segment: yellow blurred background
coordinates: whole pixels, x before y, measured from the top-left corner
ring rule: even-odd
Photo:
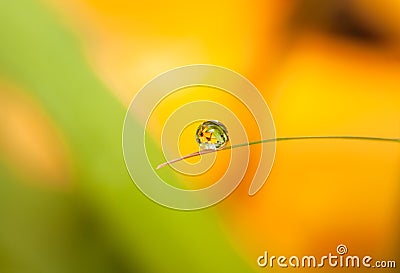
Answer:
[[[180,212],[163,208],[146,199],[131,182],[122,160],[121,133],[124,113],[134,95],[147,82],[164,71],[187,64],[202,63],[224,66],[245,76],[260,90],[272,112],[278,137],[306,135],[355,135],[400,138],[400,2],[396,0],[366,1],[305,0],[289,1],[208,1],[202,2],[172,1],[146,2],[119,0],[23,0],[3,1],[0,13],[0,165],[0,272],[260,272],[268,270],[257,267],[256,258],[267,250],[276,255],[311,255],[322,256],[335,251],[337,245],[345,244],[352,255],[369,255],[377,259],[400,261],[399,213],[400,205],[400,146],[396,143],[359,141],[323,140],[278,143],[274,166],[266,184],[253,198],[246,195],[257,163],[258,147],[253,147],[249,170],[239,188],[228,198],[214,207],[196,212]],[[165,109],[166,113],[189,98],[179,97]],[[152,124],[154,135],[158,134],[163,122],[162,117]],[[225,106],[241,112],[234,102],[225,99]],[[324,268],[328,273],[336,269]],[[181,149],[191,150],[190,145]]]

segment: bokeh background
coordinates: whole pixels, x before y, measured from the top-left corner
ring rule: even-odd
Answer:
[[[237,190],[220,204],[201,211],[183,212],[164,208],[147,199],[132,183],[123,162],[121,136],[124,115],[131,99],[144,84],[162,72],[185,64],[206,63],[224,66],[241,73],[255,84],[262,93],[274,117],[277,136],[316,135],[352,135],[400,137],[400,2],[396,0],[364,1],[360,0],[224,1],[190,2],[186,1],[68,0],[0,0],[0,272],[7,272],[250,272],[285,271],[257,268],[256,258],[265,251],[275,255],[309,255],[322,256],[334,251],[339,243],[345,244],[352,255],[369,255],[376,259],[400,261],[400,188],[400,146],[396,143],[349,141],[311,141],[278,143],[275,163],[268,181],[257,195],[250,198],[247,192],[257,160],[257,150],[252,156],[250,170]],[[333,272],[339,269],[325,268],[321,271]]]

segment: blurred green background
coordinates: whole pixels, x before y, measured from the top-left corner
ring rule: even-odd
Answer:
[[[136,189],[128,175],[122,158],[121,137],[122,125],[125,113],[122,105],[96,77],[86,63],[77,40],[42,3],[34,1],[3,1],[1,5],[1,48],[0,52],[1,73],[6,84],[16,82],[25,103],[32,108],[39,107],[44,120],[56,136],[61,135],[62,140],[49,139],[57,146],[62,142],[68,155],[64,157],[53,152],[60,162],[51,162],[51,155],[39,155],[47,151],[38,150],[38,160],[48,165],[41,170],[25,170],[23,165],[7,166],[6,154],[2,153],[1,176],[1,204],[0,267],[2,272],[165,272],[165,267],[179,273],[193,267],[193,272],[246,270],[245,264],[239,260],[231,264],[220,263],[219,259],[227,259],[238,254],[224,246],[228,243],[213,220],[213,212],[207,211],[188,213],[173,211],[160,207],[149,200]],[[39,144],[41,136],[30,135],[29,128],[19,128],[6,132],[11,127],[31,127],[35,130],[41,130],[34,122],[43,122],[40,117],[30,117],[30,109],[21,109],[27,113],[16,113],[6,109],[5,115],[22,115],[9,122],[17,122],[27,118],[26,124],[2,124],[2,144],[7,147],[14,137],[21,138],[22,146],[10,149],[11,154],[20,149],[19,153],[32,152],[23,149]],[[3,107],[9,107],[7,99],[20,103],[19,98],[12,98],[11,90],[2,87]],[[220,256],[213,256],[207,249],[220,250]],[[26,164],[41,164],[33,161]]]
[[[324,142],[279,144],[274,170],[262,191],[253,198],[246,196],[252,170],[238,190],[229,198],[216,206],[201,211],[183,212],[166,209],[147,199],[132,183],[124,165],[121,144],[122,125],[127,105],[142,85],[165,70],[190,63],[209,63],[228,67],[246,76],[260,89],[271,108],[277,128],[277,136],[344,134],[399,137],[400,133],[400,30],[398,1],[297,1],[254,1],[187,3],[183,1],[162,1],[158,2],[74,0],[70,1],[0,0],[0,272],[257,272],[256,259],[265,250],[284,255],[323,255],[334,251],[338,243],[345,243],[353,254],[366,254],[382,259],[400,259],[399,214],[400,151],[397,144]]]

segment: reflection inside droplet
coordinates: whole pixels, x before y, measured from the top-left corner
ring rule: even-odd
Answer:
[[[196,133],[196,140],[202,150],[215,150],[219,149],[223,147],[228,143],[229,139],[228,132],[226,126],[220,122],[215,120],[205,121],[197,128]]]

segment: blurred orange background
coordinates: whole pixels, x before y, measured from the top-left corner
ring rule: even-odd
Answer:
[[[105,249],[111,244],[119,263],[126,265],[120,272],[183,272],[204,272],[205,267],[178,266],[182,259],[176,253],[186,252],[219,261],[216,272],[266,271],[256,265],[256,258],[267,250],[272,255],[311,255],[322,256],[335,251],[337,244],[346,244],[350,254],[399,261],[400,239],[399,235],[400,147],[395,143],[361,141],[321,140],[278,143],[274,166],[266,184],[253,198],[246,194],[257,163],[258,147],[253,147],[249,170],[239,188],[227,199],[210,209],[188,216],[142,201],[145,207],[129,208],[130,202],[119,201],[108,207],[107,191],[116,187],[113,198],[124,192],[123,200],[132,198],[126,191],[137,191],[124,173],[121,177],[103,176],[96,166],[109,166],[95,155],[102,151],[86,148],[87,157],[79,158],[80,137],[85,127],[69,128],[64,121],[71,115],[78,119],[96,98],[71,90],[71,101],[82,100],[82,109],[76,112],[66,99],[53,106],[66,109],[55,118],[52,114],[53,108],[42,107],[53,98],[45,92],[30,92],[45,82],[28,81],[24,69],[34,69],[31,59],[24,61],[24,52],[29,51],[27,46],[18,48],[21,66],[15,66],[6,58],[9,51],[0,46],[1,56],[4,60],[0,73],[0,142],[1,162],[20,185],[14,191],[24,191],[38,188],[46,193],[33,197],[51,206],[51,196],[66,195],[68,199],[79,198],[95,223],[103,225],[101,233],[107,238],[98,248]],[[117,109],[122,113],[135,94],[147,82],[164,71],[187,64],[204,63],[227,67],[247,77],[262,93],[272,112],[278,137],[309,135],[355,135],[400,138],[400,2],[395,0],[369,1],[228,1],[208,2],[166,1],[154,2],[87,0],[51,0],[43,1],[25,0],[18,4],[9,4],[17,9],[42,9],[58,27],[42,35],[52,41],[59,28],[68,33],[80,53],[70,61],[86,64],[89,72],[79,72],[94,78],[102,92],[107,93],[97,109]],[[30,248],[30,241],[6,240],[13,237],[8,229],[1,227],[6,243],[0,251],[0,267],[17,273],[21,252],[10,252],[9,245]],[[144,222],[148,221],[148,211],[161,213],[159,237],[154,238]],[[7,21],[29,20],[16,12],[12,20],[8,16],[1,19],[4,30],[8,25],[18,41],[18,26]],[[197,229],[184,235],[174,219],[185,220],[192,216]],[[162,238],[157,254],[166,253],[157,266],[151,264],[154,259],[150,244]],[[114,271],[116,267],[108,254],[93,254],[93,265],[101,258]],[[32,262],[36,269],[51,268],[43,252],[40,264],[23,259],[28,268]],[[121,132],[122,115],[119,121],[107,120],[103,124],[117,123],[111,130],[117,140]],[[200,242],[207,236],[215,236],[218,250]],[[83,240],[82,252],[97,252],[97,248]],[[54,262],[53,268],[80,260],[74,256],[62,262]],[[69,233],[77,241],[70,251],[81,245],[77,233],[71,229]],[[174,237],[181,240],[177,249],[169,253],[167,245],[175,245]],[[156,135],[162,125],[161,117],[152,132]],[[116,172],[123,172],[124,166],[119,157]],[[89,263],[85,272],[100,272]],[[102,128],[101,120],[86,130]],[[227,100],[223,104],[235,110],[234,102]],[[181,97],[174,104],[184,103],[188,98]],[[4,183],[14,183],[5,174]],[[21,224],[28,225],[34,220],[25,219]],[[54,217],[44,211],[41,218]],[[89,224],[87,233],[97,228]],[[56,227],[54,233],[60,233],[64,230]],[[86,215],[76,208],[73,213]],[[85,221],[78,217],[76,226]],[[277,273],[288,269],[273,268]],[[122,186],[110,185],[117,180]],[[77,206],[73,203],[66,202],[65,206]],[[167,115],[171,107],[159,115]],[[194,248],[190,240],[198,240]],[[140,261],[130,265],[129,259]],[[129,215],[137,215],[136,220],[130,219]],[[182,149],[192,150],[190,144]],[[52,73],[60,73],[57,66]],[[7,195],[8,185],[2,192]],[[325,268],[326,273],[335,269]]]

